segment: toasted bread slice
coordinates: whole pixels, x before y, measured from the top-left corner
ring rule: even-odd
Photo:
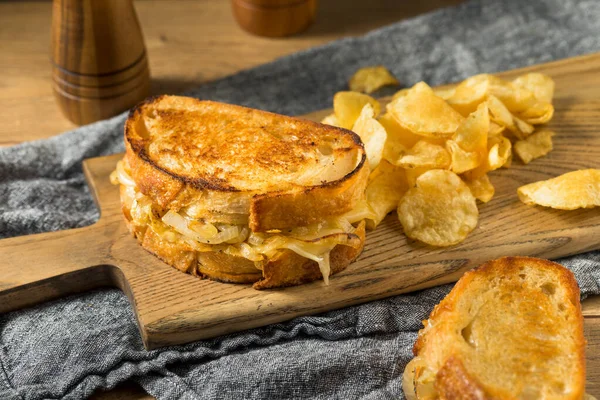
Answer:
[[[420,332],[414,347],[415,358],[406,367],[403,384],[408,399],[582,399],[584,395],[585,377],[585,366],[583,325],[578,286],[572,273],[560,265],[546,260],[524,257],[507,257],[489,262],[464,275],[449,294],[436,306]]]
[[[364,192],[369,171],[365,163],[366,155],[360,138],[352,131],[238,106],[175,96],[161,96],[144,102],[132,110],[125,126],[126,159],[139,190],[161,208],[175,210],[191,206],[195,218],[224,223],[248,223],[251,231],[258,232],[309,225],[331,216],[333,212],[341,214],[351,210]]]

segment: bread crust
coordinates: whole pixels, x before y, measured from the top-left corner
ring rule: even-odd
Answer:
[[[124,133],[126,160],[131,170],[131,175],[141,193],[149,197],[159,207],[176,211],[191,204],[211,215],[244,214],[249,215],[249,226],[255,232],[304,226],[331,216],[331,210],[342,213],[353,208],[366,186],[368,171],[364,149],[359,137],[350,131],[301,119],[283,116],[238,106],[175,96],[159,96],[145,101],[131,111],[125,125]],[[189,135],[201,136],[198,132],[203,123],[216,125],[220,120],[231,121],[230,126],[242,129],[236,121],[244,118],[253,133],[267,131],[271,125],[297,139],[288,150],[283,140],[272,139],[258,144],[247,144],[249,155],[244,156],[248,164],[261,164],[265,172],[259,175],[264,180],[279,174],[288,174],[290,169],[305,167],[310,160],[299,157],[296,153],[314,153],[319,144],[319,137],[330,138],[338,146],[328,149],[333,152],[334,160],[343,160],[342,166],[351,166],[341,177],[314,185],[295,184],[290,182],[270,185],[265,183],[255,188],[233,172],[229,171],[207,172],[208,168],[184,168],[168,167],[156,157],[162,152],[161,147],[176,148],[189,145],[180,135],[150,151],[153,141],[145,121],[146,115],[156,115],[164,121],[161,127],[176,131],[178,122],[184,123],[187,109],[195,111],[206,109],[202,117],[194,118],[190,117],[196,130]],[[208,164],[212,158],[225,162],[228,156],[224,150],[222,154],[203,153],[201,159],[209,156]],[[281,153],[282,160],[269,162],[269,152]],[[239,155],[228,157],[239,164]],[[219,140],[226,146],[227,136]],[[227,124],[222,131],[229,129]]]
[[[232,283],[253,283],[262,278],[262,272],[257,268],[253,262],[245,258],[217,252],[198,252],[198,258],[196,268],[199,275],[216,281]]]
[[[494,399],[486,395],[477,379],[472,376],[466,371],[462,361],[458,358],[451,356],[439,371],[436,378],[435,387],[439,395],[440,399],[455,400],[492,400]]]
[[[272,229],[283,229],[309,225],[321,221],[324,215],[330,214],[332,209],[339,215],[350,211],[364,193],[369,174],[369,169],[365,167],[354,171],[342,182],[335,182],[329,185],[323,185],[315,187],[307,188],[299,192],[275,193],[268,193],[253,196],[250,206],[250,212],[249,225],[251,230],[257,232],[266,231]]]
[[[505,257],[486,263],[464,275],[449,294],[435,307],[418,336],[413,351],[435,376],[435,385],[440,399],[510,399],[518,397],[520,393],[535,399],[543,390],[547,398],[578,399],[583,397],[585,384],[585,340],[583,334],[583,319],[579,297],[579,288],[573,274],[561,265],[545,260],[528,257]],[[495,376],[506,372],[522,380],[512,386],[507,380],[500,384],[488,371],[493,371]],[[481,359],[490,361],[482,368]],[[513,320],[519,325],[513,327],[509,322]],[[510,364],[511,371],[501,370]],[[494,332],[502,332],[502,336],[494,336]],[[558,382],[560,371],[565,372]],[[510,358],[524,361],[510,362]],[[492,337],[485,335],[491,331]],[[496,341],[487,345],[489,340]]]
[[[141,242],[142,247],[158,257],[163,261],[180,271],[186,273],[197,275],[197,265],[196,252],[183,242],[170,242],[163,239],[151,229],[146,229],[144,234],[141,238],[137,237]]]

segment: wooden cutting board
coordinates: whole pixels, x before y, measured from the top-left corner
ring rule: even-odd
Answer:
[[[492,201],[480,207],[481,216],[478,228],[461,245],[438,249],[407,240],[393,213],[374,231],[369,233],[363,255],[346,270],[332,277],[329,287],[320,282],[283,289],[255,291],[248,285],[224,284],[192,277],[167,266],[142,249],[128,232],[122,220],[117,187],[110,184],[108,177],[120,155],[85,160],[83,167],[90,187],[100,209],[101,216],[98,222],[88,227],[0,240],[0,313],[37,303],[52,298],[101,286],[118,286],[128,295],[135,311],[144,343],[148,349],[183,343],[286,320],[297,316],[317,313],[455,281],[467,270],[487,260],[508,255],[523,255],[555,258],[600,248],[600,208],[566,212],[523,205],[517,198],[516,188],[523,184],[552,177],[576,169],[600,166],[600,53],[536,66],[501,74],[509,77],[528,71],[542,71],[556,80],[555,115],[550,127],[556,131],[555,150],[548,156],[524,166],[514,161],[513,168],[493,172],[491,178],[497,193]],[[323,111],[306,116],[318,120],[329,111]]]

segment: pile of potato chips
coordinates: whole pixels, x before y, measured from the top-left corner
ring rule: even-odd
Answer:
[[[347,216],[351,221],[366,220],[369,228],[374,229],[391,210],[398,209],[398,216],[407,236],[435,246],[448,246],[461,242],[476,227],[479,215],[476,200],[487,202],[494,196],[494,188],[488,177],[488,172],[511,165],[513,150],[525,164],[552,151],[552,132],[546,129],[535,130],[535,126],[549,121],[555,112],[552,103],[554,83],[550,77],[537,73],[528,73],[510,82],[488,74],[472,76],[453,88],[433,89],[423,82],[397,92],[382,114],[380,102],[365,94],[351,91],[336,93],[334,97],[334,112],[321,122],[353,130],[364,142],[371,171],[366,193],[366,200]],[[361,78],[372,89],[378,83]]]

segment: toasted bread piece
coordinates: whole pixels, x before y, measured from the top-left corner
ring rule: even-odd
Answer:
[[[404,375],[404,389],[408,399],[583,399],[585,383],[585,365],[583,325],[578,286],[572,273],[561,265],[546,260],[524,257],[506,257],[486,263],[463,276],[452,290],[434,309],[420,332],[414,347],[415,358],[407,365]]]
[[[274,229],[285,229],[312,224],[332,215],[332,211],[340,215],[351,210],[364,192],[369,171],[365,163],[366,155],[360,138],[352,131],[238,106],[175,96],[161,96],[146,101],[132,110],[125,126],[126,159],[133,178],[140,191],[160,207],[175,211],[193,205],[194,217],[211,219],[216,222],[231,223],[232,218],[247,220],[252,231],[262,232]]]

